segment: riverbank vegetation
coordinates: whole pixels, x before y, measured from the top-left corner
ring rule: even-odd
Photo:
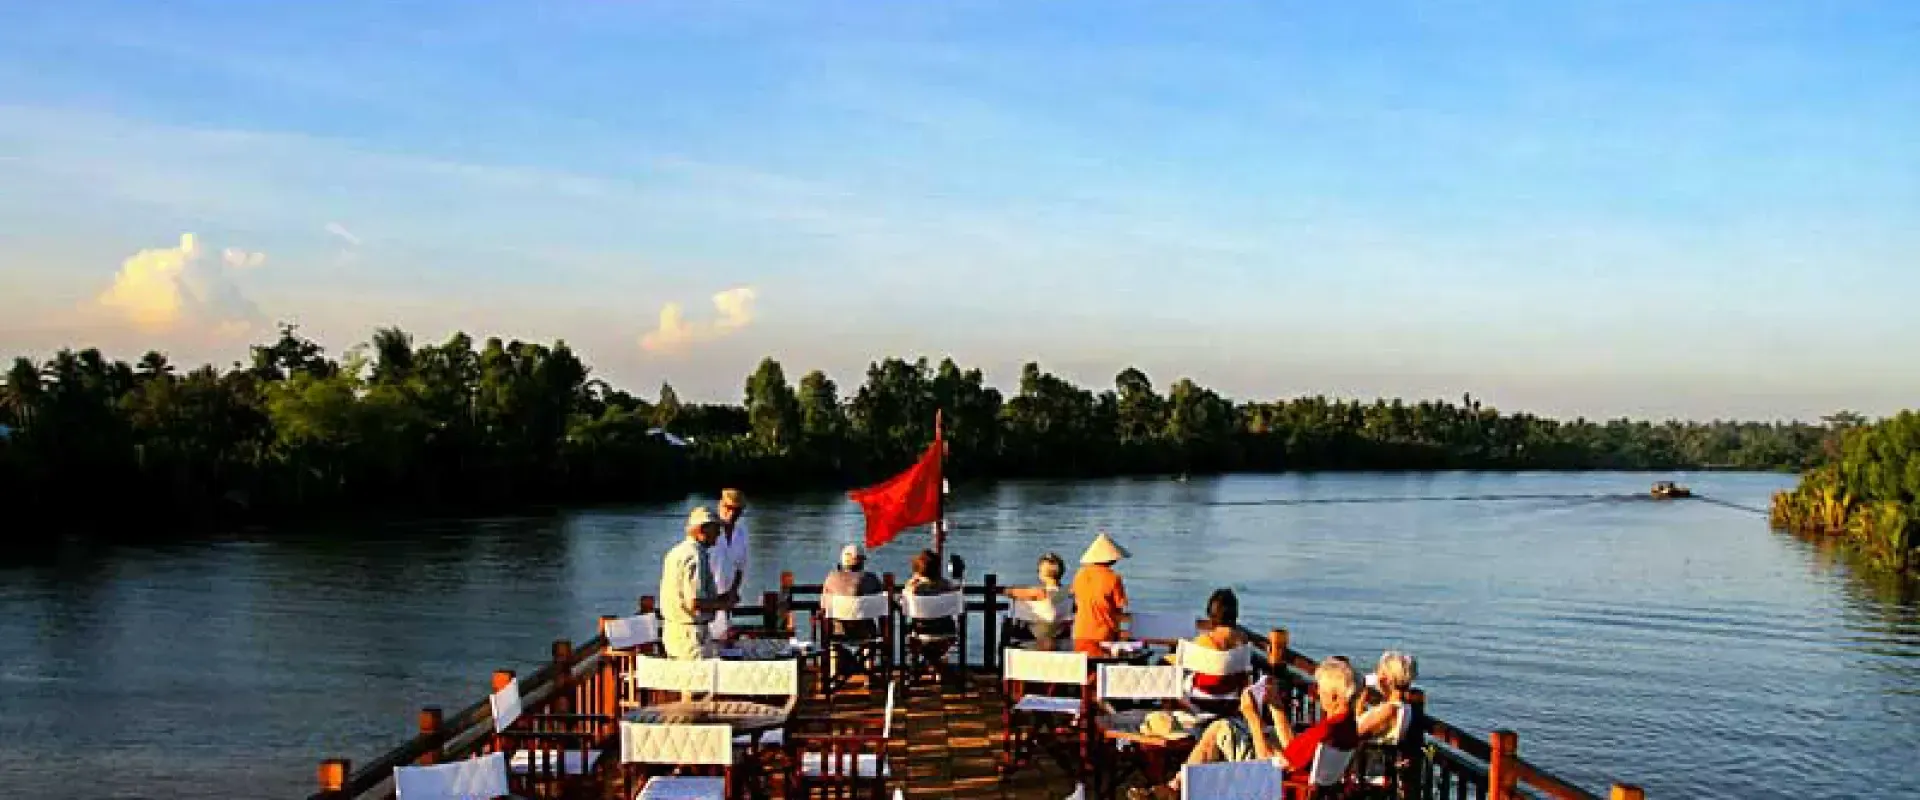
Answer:
[[[726,483],[768,488],[844,488],[902,468],[926,445],[935,408],[944,409],[955,479],[1335,469],[1802,469],[1816,452],[1826,428],[1807,424],[1559,421],[1487,408],[1478,401],[1358,401],[1314,397],[1239,403],[1184,378],[1162,392],[1138,369],[1122,370],[1111,388],[1083,388],[1029,363],[1008,395],[985,383],[981,370],[891,358],[871,364],[862,383],[848,391],[817,370],[791,381],[781,364],[768,358],[746,379],[741,405],[684,403],[669,385],[644,398],[600,382],[567,346],[454,336],[442,344],[416,344],[406,332],[388,328],[337,360],[288,326],[276,341],[251,348],[248,362],[182,371],[157,352],[129,365],[91,350],[61,352],[42,363],[15,359],[0,399],[0,485],[73,521],[167,527],[215,518],[358,510],[481,512],[503,506],[660,498]]]
[[[1796,489],[1774,495],[1770,516],[1775,526],[1806,534],[1847,537],[1881,566],[1908,572],[1920,566],[1920,556],[1915,551],[1920,542],[1920,415],[1907,411],[1870,425],[1851,419],[1826,448],[1821,463],[1804,474]]]

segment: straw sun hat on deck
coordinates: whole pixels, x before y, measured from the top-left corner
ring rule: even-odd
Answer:
[[[1111,563],[1130,556],[1129,552],[1112,540],[1106,532],[1101,532],[1081,557],[1079,563],[1085,565],[1090,564]]]

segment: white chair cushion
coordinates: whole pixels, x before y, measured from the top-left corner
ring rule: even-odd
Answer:
[[[1185,674],[1178,666],[1152,666],[1101,665],[1098,671],[1098,698],[1105,699],[1150,700],[1180,699],[1186,688]]]
[[[963,615],[965,607],[965,597],[963,592],[956,591],[942,594],[931,595],[903,594],[907,614],[911,618],[921,620],[958,617]]]
[[[1081,700],[1074,698],[1028,695],[1023,697],[1014,705],[1014,710],[1026,712],[1068,714],[1077,714],[1081,711],[1082,705]]]
[[[1196,645],[1189,641],[1181,641],[1176,650],[1176,663],[1190,672],[1215,676],[1223,676],[1252,672],[1252,648],[1246,645],[1223,651]]]
[[[851,772],[843,767],[835,774],[846,775],[850,774],[854,777],[876,777],[876,765],[879,777],[891,777],[890,765],[879,761],[877,754],[871,753],[855,755]],[[815,752],[802,753],[801,767],[803,774],[812,777],[818,777],[824,774],[823,767],[823,754]]]
[[[516,774],[525,774],[533,771],[534,764],[538,761],[544,773],[551,760],[559,758],[558,773],[565,775],[583,775],[593,770],[601,754],[597,749],[584,752],[573,750],[559,752],[519,750],[513,753],[508,762],[509,769]]]
[[[705,777],[663,776],[650,779],[636,796],[636,800],[726,800],[726,782],[724,778]]]
[[[633,675],[633,682],[636,687],[650,690],[710,693],[715,690],[719,661],[711,659],[679,660],[643,656],[637,659]]]
[[[1088,677],[1087,656],[1082,653],[1045,652],[1011,648],[1004,651],[1003,680],[1076,685],[1084,685]]]
[[[1181,792],[1183,800],[1272,800],[1283,795],[1284,771],[1266,759],[1249,761],[1190,764],[1183,767],[1181,774]]]
[[[472,759],[440,765],[395,767],[394,772],[395,797],[399,800],[465,800],[469,798],[492,798],[509,793],[507,767],[503,753],[494,753]]]
[[[791,696],[799,693],[799,665],[796,659],[765,661],[722,661],[717,664],[716,690],[718,694],[730,696]]]
[[[522,700],[516,680],[491,695],[489,699],[493,718],[493,726],[496,733],[504,731],[521,716],[523,709]]]
[[[845,621],[860,620],[877,620],[886,618],[890,612],[888,597],[884,594],[858,596],[838,595],[829,595],[823,598],[826,602],[826,614],[829,619]]]
[[[689,724],[657,724],[622,722],[620,726],[622,763],[682,765],[708,765],[731,766],[734,754],[731,729],[729,725]]]
[[[1329,786],[1337,784],[1344,775],[1355,751],[1334,748],[1324,745],[1316,747],[1314,758],[1309,771],[1309,781],[1316,786]]]
[[[626,649],[659,642],[659,624],[656,616],[649,614],[607,620],[606,634],[609,648]]]

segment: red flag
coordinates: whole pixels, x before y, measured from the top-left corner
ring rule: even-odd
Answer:
[[[935,522],[940,518],[942,481],[942,443],[937,430],[935,440],[913,467],[880,484],[849,492],[849,497],[861,505],[866,519],[865,545],[870,549],[882,546],[905,529]]]

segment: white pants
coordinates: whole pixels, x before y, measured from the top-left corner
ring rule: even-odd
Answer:
[[[662,645],[669,658],[683,660],[693,660],[710,657],[709,646],[708,626],[701,624],[668,623],[663,626],[662,637]]]

